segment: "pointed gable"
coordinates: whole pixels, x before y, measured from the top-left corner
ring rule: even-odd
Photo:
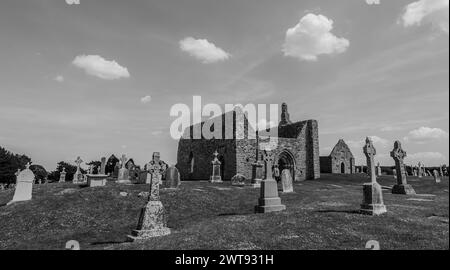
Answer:
[[[350,149],[343,139],[340,139],[333,149],[330,154],[330,156],[334,156],[337,155],[342,152],[346,152],[349,153],[350,157],[354,157]]]

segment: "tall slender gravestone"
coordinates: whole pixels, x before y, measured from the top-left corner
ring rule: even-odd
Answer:
[[[256,146],[255,161],[252,165],[252,176],[251,183],[252,187],[256,188],[260,188],[261,186],[261,182],[263,178],[263,169],[264,165],[259,159],[259,146],[260,148],[259,139],[259,133],[257,129],[256,134]]]
[[[73,178],[73,183],[75,184],[79,184],[84,183],[84,178],[80,168],[80,166],[83,161],[79,156],[75,162],[77,166],[77,170],[74,175]]]
[[[274,160],[273,154],[269,151],[264,151],[264,160],[266,167],[266,178],[261,183],[261,192],[258,204],[255,208],[255,212],[260,213],[266,213],[271,212],[282,211],[286,209],[286,206],[281,204],[281,199],[278,194],[278,189],[277,182],[273,178],[272,168]]]
[[[100,170],[98,174],[103,175],[105,175],[106,169],[106,157],[102,157],[101,160],[101,165]]]
[[[30,169],[30,163],[28,163],[25,170],[21,171],[18,175],[16,180],[16,184],[14,196],[12,200],[7,204],[9,205],[16,202],[27,201],[31,200],[32,198],[32,193],[33,183],[35,179],[35,175],[34,174]]]
[[[121,167],[119,170],[118,177],[118,181],[116,182],[123,184],[131,184],[131,182],[129,178],[129,171],[126,167],[126,163],[127,159],[125,154],[123,154],[120,160],[121,162]]]
[[[404,158],[407,157],[406,151],[403,150],[400,141],[396,141],[394,144],[394,148],[391,152],[391,157],[394,159],[396,167],[397,179],[397,184],[393,187],[392,192],[394,194],[399,194],[410,195],[415,194],[415,192],[412,186],[407,184],[407,178],[404,166]]]
[[[375,170],[374,157],[376,154],[376,150],[374,147],[372,142],[368,136],[366,139],[366,144],[363,149],[365,155],[367,160],[367,165],[368,169],[371,173],[370,175],[371,179],[371,183],[367,183],[363,185],[363,202],[361,205],[361,211],[363,214],[374,215],[380,215],[387,212],[386,207],[384,204],[382,190],[381,186],[377,183],[376,178]]]
[[[423,169],[422,164],[420,161],[418,164],[418,178],[422,178],[423,176]]]
[[[440,176],[443,178],[444,177],[444,173],[442,168],[444,167],[442,166],[439,167]]]
[[[128,238],[131,241],[136,241],[143,240],[155,237],[168,235],[172,232],[167,226],[167,219],[164,207],[160,201],[159,188],[160,184],[156,177],[151,181],[150,190],[150,194],[146,205],[142,208],[139,220],[137,227]]]
[[[213,160],[211,163],[213,168],[212,173],[210,180],[211,183],[221,183],[223,182],[221,176],[221,163],[218,158],[218,154],[219,155],[217,151],[215,151]]]
[[[67,175],[65,168],[63,168],[62,173],[61,171],[60,176],[59,183],[65,183],[66,179],[66,175]]]
[[[290,193],[294,192],[293,185],[293,180],[289,169],[284,169],[281,174],[281,179],[282,189],[283,193]]]

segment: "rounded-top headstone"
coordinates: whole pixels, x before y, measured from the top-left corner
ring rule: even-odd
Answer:
[[[178,170],[175,166],[171,166],[171,167],[167,169],[165,173],[165,177],[164,186],[167,188],[178,188],[180,185],[180,174]]]

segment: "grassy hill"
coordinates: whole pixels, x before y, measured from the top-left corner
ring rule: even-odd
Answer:
[[[79,240],[82,249],[364,249],[368,240],[379,240],[382,249],[449,249],[449,183],[447,178],[440,184],[435,184],[432,178],[419,179],[410,177],[409,180],[419,195],[413,196],[392,195],[389,190],[385,190],[384,197],[388,212],[385,216],[373,217],[358,214],[362,197],[362,183],[369,181],[364,175],[345,176],[337,175],[323,175],[320,180],[295,183],[295,194],[281,194],[282,201],[287,207],[287,211],[267,214],[254,214],[253,210],[259,196],[259,189],[232,187],[229,183],[219,184],[210,184],[206,182],[184,182],[178,191],[161,190],[161,199],[168,214],[168,224],[173,234],[140,243],[126,243],[126,237],[135,228],[140,210],[146,199],[138,194],[149,189],[148,185],[120,185],[109,183],[107,187],[95,188],[83,188],[70,184],[34,185],[32,201],[5,206],[12,199],[13,191],[0,191],[0,249],[64,249],[66,241]],[[391,186],[395,183],[392,175],[379,178],[380,185]],[[120,192],[127,192],[127,197],[122,196]]]

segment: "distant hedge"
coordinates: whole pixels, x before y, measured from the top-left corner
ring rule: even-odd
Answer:
[[[0,146],[0,183],[14,183],[16,178],[15,174],[19,168],[21,170],[25,169],[25,165],[29,162],[31,162],[31,158],[25,155],[20,155],[12,153]]]

